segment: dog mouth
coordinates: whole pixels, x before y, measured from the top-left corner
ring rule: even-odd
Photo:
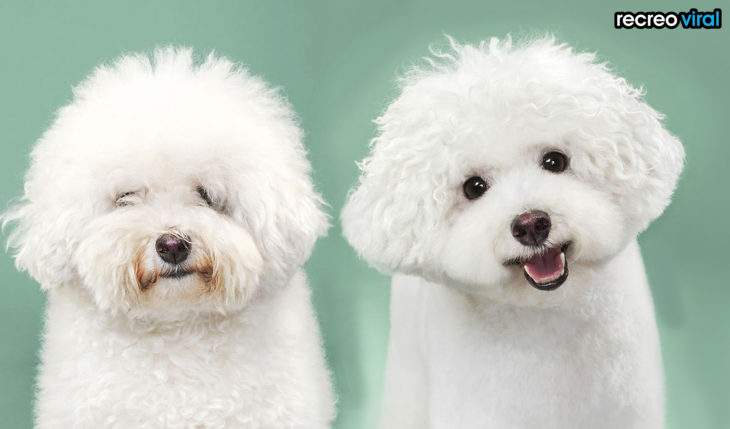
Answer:
[[[189,269],[177,269],[169,272],[161,273],[160,273],[159,277],[164,278],[177,279],[185,277],[194,273],[196,271]]]
[[[507,261],[504,265],[520,265],[529,284],[539,290],[546,291],[554,290],[561,286],[568,278],[568,264],[565,254],[572,242],[567,242],[557,246],[550,247],[527,258],[518,258]]]
[[[140,291],[146,291],[154,286],[158,280],[167,279],[174,281],[181,281],[181,286],[187,283],[182,283],[182,279],[190,279],[194,274],[196,278],[207,284],[209,289],[213,288],[217,281],[217,276],[214,271],[214,266],[211,258],[207,255],[203,255],[190,263],[182,264],[162,264],[162,266],[146,268],[143,264],[139,254],[134,263],[134,271]]]

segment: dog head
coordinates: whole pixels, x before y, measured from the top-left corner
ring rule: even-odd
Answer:
[[[136,313],[167,312],[182,310],[225,311],[242,307],[254,294],[287,281],[309,255],[317,237],[327,230],[327,220],[309,177],[310,168],[291,109],[277,92],[229,60],[211,55],[197,66],[189,49],[164,48],[152,56],[128,55],[107,66],[101,66],[75,89],[73,102],[60,110],[54,122],[35,147],[22,201],[4,215],[4,222],[15,224],[8,245],[16,249],[16,265],[26,270],[46,288],[83,286],[101,309]]]
[[[416,69],[404,79],[402,93],[376,121],[380,132],[372,144],[372,154],[363,163],[359,186],[350,193],[342,214],[344,234],[363,258],[386,273],[397,271],[418,275],[490,297],[523,304],[540,303],[551,289],[553,298],[571,290],[570,284],[582,284],[593,268],[613,258],[667,206],[683,165],[684,152],[680,142],[663,128],[660,115],[642,100],[642,93],[595,60],[594,54],[578,53],[548,37],[520,46],[494,39],[479,46],[461,46],[452,41],[452,52],[437,54],[428,70]]]

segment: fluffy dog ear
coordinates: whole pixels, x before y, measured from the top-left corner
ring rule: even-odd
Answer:
[[[279,264],[277,271],[282,272],[290,272],[304,264],[309,257],[316,241],[320,236],[324,236],[329,228],[328,217],[321,209],[323,202],[320,196],[313,191],[311,184],[307,183],[299,183],[296,189],[288,189],[284,192],[280,192],[278,197],[281,204],[276,210],[272,222],[274,239],[268,241],[267,246],[269,252],[273,252],[279,256],[273,259],[272,263]]]
[[[260,209],[249,211],[243,220],[250,224],[252,232],[265,257],[268,280],[275,282],[288,281],[294,271],[303,265],[309,257],[318,238],[325,235],[329,227],[328,216],[322,209],[325,204],[320,195],[315,191],[309,175],[310,167],[301,144],[298,139],[290,144],[281,146],[279,155],[287,158],[284,166],[278,165],[276,178],[261,177],[257,186],[259,194],[255,203]],[[289,152],[293,148],[295,153]]]
[[[341,215],[344,236],[363,259],[386,274],[396,270],[407,272],[419,267],[428,257],[428,238],[441,221],[441,211],[438,207],[444,200],[443,192],[450,158],[444,146],[434,136],[440,126],[434,124],[434,118],[414,112],[403,99],[398,99],[390,106],[384,115],[376,120],[380,133],[371,144],[371,156],[360,163],[361,175],[358,187],[350,192]]]
[[[665,210],[675,189],[684,164],[685,153],[680,141],[666,130],[661,123],[662,115],[655,111],[647,105],[642,103],[644,112],[635,113],[636,121],[631,124],[634,137],[638,144],[632,146],[635,156],[640,160],[639,177],[637,177],[636,192],[633,211],[637,218],[639,232],[644,229]]]
[[[70,281],[75,276],[73,266],[70,262],[71,251],[66,231],[70,230],[71,218],[51,205],[45,205],[39,202],[26,199],[2,215],[2,223],[3,229],[9,225],[12,229],[8,238],[7,247],[14,250],[15,261],[18,269],[26,271],[47,290]]]
[[[684,150],[679,140],[665,129],[662,123],[663,115],[654,110],[642,100],[642,92],[629,86],[623,79],[619,79],[622,95],[606,108],[607,121],[618,125],[618,131],[609,135],[595,135],[594,142],[597,146],[593,156],[584,161],[591,164],[593,172],[604,177],[604,186],[613,187],[612,191],[617,197],[627,216],[628,223],[637,234],[643,231],[649,224],[662,213],[669,203],[684,165]]]
[[[72,127],[67,126],[68,117],[72,113],[72,107],[64,107],[58,111],[54,124],[39,139],[31,152],[29,168],[25,176],[24,194],[21,200],[0,216],[3,230],[10,228],[7,244],[7,248],[13,251],[17,269],[26,271],[46,290],[72,281],[77,278],[76,268],[72,261],[75,243],[79,236],[78,228],[82,228],[93,209],[91,201],[74,194],[74,189],[82,184],[72,177],[75,169],[69,168],[78,155],[72,151],[59,151],[60,144],[72,138],[67,133]]]

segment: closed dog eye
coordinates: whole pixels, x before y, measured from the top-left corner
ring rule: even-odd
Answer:
[[[203,202],[209,207],[219,212],[225,212],[225,205],[213,198],[205,187],[198,185],[195,189],[198,194]]]
[[[115,203],[116,207],[122,207],[134,205],[138,202],[139,198],[135,191],[129,191],[118,194],[115,199]]]
[[[208,192],[205,188],[201,186],[196,186],[196,191],[204,202],[210,207],[214,207],[214,204]]]

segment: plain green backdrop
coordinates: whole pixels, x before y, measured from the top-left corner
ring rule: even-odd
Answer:
[[[360,262],[341,236],[338,215],[347,191],[358,179],[355,161],[365,157],[374,128],[371,122],[397,93],[395,78],[428,52],[428,44],[445,45],[444,33],[466,43],[511,33],[517,38],[550,32],[579,49],[596,51],[632,83],[646,87],[649,104],[667,115],[666,126],[684,142],[688,161],[672,206],[640,239],[655,300],[663,348],[667,387],[668,429],[730,428],[730,268],[729,128],[728,103],[730,96],[730,38],[726,30],[614,30],[613,13],[620,10],[687,11],[692,7],[704,10],[730,6],[726,1],[717,3],[675,2],[592,4],[580,0],[565,3],[461,1],[427,2],[377,0],[363,1],[263,1],[259,2],[203,1],[34,2],[1,0],[0,7],[0,204],[19,196],[31,146],[50,123],[54,110],[70,100],[72,87],[97,65],[127,51],[149,50],[160,44],[193,45],[201,55],[213,49],[238,61],[283,90],[299,114],[319,189],[330,204],[333,223],[329,236],[319,241],[307,268],[339,398],[338,428],[371,428],[377,416],[387,340],[389,280]],[[43,295],[33,280],[15,270],[10,255],[0,253],[0,428],[30,428],[33,384],[42,324]]]

